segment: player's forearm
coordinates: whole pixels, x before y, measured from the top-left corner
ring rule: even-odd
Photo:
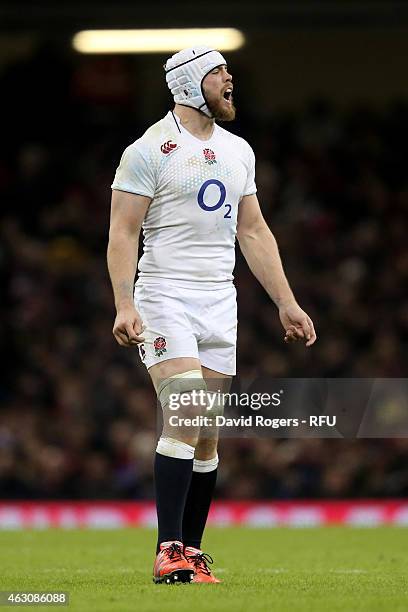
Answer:
[[[124,233],[110,233],[107,255],[107,260],[108,268],[113,290],[116,309],[126,306],[133,305],[133,291],[138,259],[138,247],[139,235]]]
[[[269,228],[266,225],[252,232],[239,237],[239,242],[241,250],[252,272],[274,302],[278,308],[285,304],[295,301],[295,299],[284,272],[276,240]]]

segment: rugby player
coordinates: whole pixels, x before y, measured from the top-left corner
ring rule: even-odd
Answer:
[[[170,395],[175,392],[191,393],[196,390],[227,390],[235,373],[237,324],[236,291],[233,282],[236,237],[250,269],[276,305],[287,342],[303,340],[308,348],[316,341],[316,335],[312,320],[297,304],[284,273],[276,241],[262,215],[256,194],[254,153],[246,141],[221,127],[216,121],[228,122],[234,120],[233,80],[223,56],[216,50],[202,46],[182,50],[169,58],[165,65],[166,80],[175,102],[175,107],[124,151],[112,185],[111,218],[108,251],[108,265],[117,313],[112,334],[123,347],[139,346],[140,356],[148,370],[164,413],[164,428],[157,445],[154,469],[158,527],[158,537],[153,576],[154,582],[219,582],[210,569],[211,557],[202,551],[201,542],[216,481],[218,460],[216,435],[204,435],[200,428],[166,431],[166,417]],[[139,236],[143,227],[144,254],[137,265]],[[138,280],[133,286],[137,268]]]

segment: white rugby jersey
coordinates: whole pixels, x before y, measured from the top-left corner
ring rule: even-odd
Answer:
[[[111,188],[153,198],[143,223],[144,251],[139,263],[139,282],[170,280],[191,287],[216,288],[232,283],[235,261],[235,246],[238,206],[242,196],[256,193],[255,176],[255,159],[253,151],[246,141],[215,124],[213,134],[209,140],[203,141],[193,136],[180,123],[180,119],[171,110],[164,118],[149,128],[141,138],[137,140],[124,151]]]

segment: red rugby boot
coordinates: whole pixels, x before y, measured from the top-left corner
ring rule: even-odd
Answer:
[[[220,583],[221,581],[215,577],[208,566],[208,565],[213,563],[212,557],[206,553],[204,553],[199,549],[192,547],[186,546],[184,550],[185,557],[191,564],[195,570],[195,574],[192,583]]]
[[[163,583],[170,584],[191,582],[194,575],[194,566],[188,562],[183,552],[183,544],[178,541],[161,543],[159,552],[154,563],[153,574],[153,581],[156,583]]]

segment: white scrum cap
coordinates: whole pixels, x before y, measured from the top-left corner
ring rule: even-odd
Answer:
[[[164,67],[166,74],[166,80],[175,102],[180,104],[198,109],[211,118],[213,116],[207,106],[202,87],[202,82],[204,78],[210,71],[219,66],[227,63],[223,56],[217,51],[205,46],[198,46],[179,51],[168,59]]]

